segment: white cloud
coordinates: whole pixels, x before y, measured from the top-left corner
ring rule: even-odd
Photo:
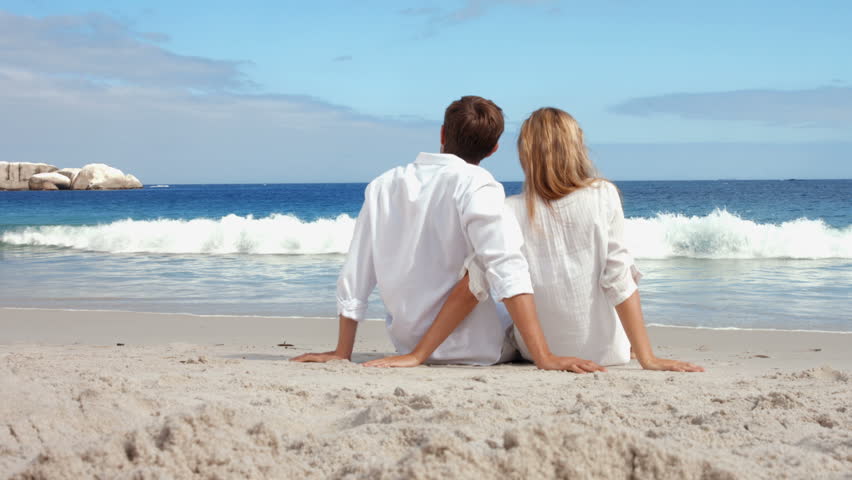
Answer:
[[[365,180],[391,166],[409,160],[419,148],[433,149],[438,142],[439,126],[421,121],[370,116],[305,95],[256,94],[235,62],[180,55],[153,43],[167,40],[162,34],[139,32],[103,14],[34,18],[0,12],[0,129],[3,133],[2,161],[42,161],[62,166],[76,166],[93,162],[109,163],[138,175],[143,181],[190,182],[264,182]]]
[[[434,7],[410,7],[399,11],[400,14],[408,16],[418,16],[426,19],[426,27],[422,34],[424,36],[434,36],[440,28],[463,23],[477,19],[484,16],[493,8],[502,6],[531,7],[546,5],[552,6],[548,10],[552,15],[560,12],[559,8],[554,6],[560,0],[464,0],[455,8],[444,10]]]
[[[52,16],[40,18],[15,15],[0,11],[0,66],[55,75],[76,76],[103,81],[145,85],[188,87],[199,89],[247,88],[251,83],[240,70],[241,62],[218,60],[176,54],[158,45],[169,40],[167,36],[160,33],[136,31],[130,26],[105,15],[95,13],[77,16]]]
[[[799,90],[747,90],[700,93],[676,93],[664,95],[631,99],[612,107],[611,112],[628,115],[647,116],[658,114],[669,114],[691,119],[699,119],[733,121],[750,121],[777,126],[840,128],[852,125],[852,87],[833,86]]]
[[[145,182],[195,183],[216,182],[235,182],[366,181],[387,168],[410,160],[419,149],[433,150],[437,146],[439,126],[366,116],[304,96],[227,94],[193,94],[183,90],[158,87],[97,85],[76,79],[51,78],[26,72],[4,69],[0,71],[0,131],[4,132],[3,161],[42,161],[63,167],[95,162],[108,163],[135,174]]]

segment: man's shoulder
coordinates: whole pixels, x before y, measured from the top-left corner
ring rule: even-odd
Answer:
[[[379,184],[383,182],[386,182],[399,175],[400,171],[406,167],[404,166],[396,166],[385,171],[373,179],[369,184]]]
[[[391,168],[382,173],[369,182],[367,189],[368,191],[377,189],[385,185],[391,184],[397,179],[405,175],[406,169],[410,167],[411,164],[407,164]]]
[[[475,181],[491,183],[497,183],[490,171],[478,165],[475,165],[465,162],[452,165],[452,170],[462,177],[467,178]]]
[[[480,166],[467,163],[460,159],[459,161],[446,163],[441,165],[439,176],[445,179],[448,177],[454,177],[459,184],[478,186],[489,184],[499,184],[488,170]],[[368,189],[372,186],[373,189],[392,184],[414,173],[419,163],[416,161],[407,164],[394,167],[389,169],[373,179],[369,184]]]
[[[434,164],[430,158],[440,157],[441,170],[444,175],[453,176],[462,178],[477,179],[494,182],[495,180],[489,171],[480,166],[469,163],[457,156],[452,154],[435,154],[421,153],[418,158],[415,164],[420,163],[423,158],[426,164]]]

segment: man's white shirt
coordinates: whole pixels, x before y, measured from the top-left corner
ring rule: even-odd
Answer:
[[[386,328],[398,352],[410,353],[431,325],[450,292],[464,272],[466,262],[472,259],[482,266],[493,297],[500,300],[524,293],[532,293],[528,264],[521,253],[522,237],[515,216],[504,214],[505,193],[501,185],[483,168],[469,164],[455,155],[421,153],[413,163],[390,170],[371,182],[365,192],[365,200],[356,224],[349,252],[338,281],[337,290],[338,314],[358,321],[365,320],[368,298],[377,284],[387,311]],[[488,365],[498,362],[504,352],[507,323],[501,323],[494,300],[486,297],[432,355],[429,361]]]

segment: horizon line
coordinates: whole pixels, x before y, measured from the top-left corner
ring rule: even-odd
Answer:
[[[787,178],[726,178],[704,179],[633,179],[625,180],[607,179],[613,182],[717,182],[740,181],[744,182],[759,181],[852,181],[852,178],[808,178],[791,177]],[[368,184],[371,180],[366,181],[328,181],[324,182],[318,181],[286,182],[249,182],[227,183],[193,183],[171,182],[152,182],[144,184],[144,188],[148,188],[159,185],[267,185],[308,185],[339,184],[343,185],[350,184]],[[518,180],[506,180],[498,179],[497,181],[501,183],[523,183],[524,179]]]

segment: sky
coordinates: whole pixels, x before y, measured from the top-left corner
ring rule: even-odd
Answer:
[[[316,1],[202,1],[0,0],[0,161],[42,161],[62,167],[104,162],[134,174],[146,183],[238,183],[361,182],[414,159],[418,151],[439,151],[439,132],[444,110],[451,101],[469,93],[492,99],[503,108],[508,125],[497,153],[481,164],[501,180],[522,180],[515,145],[520,124],[535,109],[549,105],[569,111],[582,125],[593,158],[604,176],[616,180],[815,178],[852,178],[852,1],[727,1],[705,2],[602,0],[594,2],[566,0]]]

